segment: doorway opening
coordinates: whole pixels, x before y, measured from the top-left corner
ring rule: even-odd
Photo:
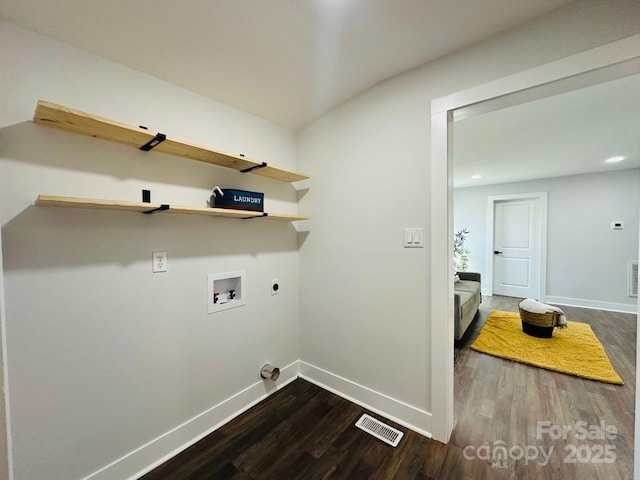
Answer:
[[[431,230],[430,274],[431,314],[432,321],[430,342],[432,355],[431,359],[432,409],[432,434],[435,439],[448,443],[454,424],[453,399],[453,261],[453,202],[451,148],[452,142],[452,125],[456,112],[475,108],[487,111],[498,108],[507,96],[514,95],[509,101],[518,100],[522,102],[556,93],[602,82],[607,78],[616,78],[640,72],[640,34],[594,49],[515,75],[433,101],[431,107],[432,126],[431,131],[431,223],[445,227]],[[445,322],[434,321],[444,317]]]

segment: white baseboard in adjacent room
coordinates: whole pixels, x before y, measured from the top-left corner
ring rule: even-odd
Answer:
[[[273,388],[265,392],[265,382],[259,381],[199,414],[176,427],[127,454],[83,479],[90,480],[137,479],[187,448],[230,421],[270,395],[298,378],[298,360],[281,369],[278,384],[273,384]]]
[[[638,312],[638,308],[637,303],[631,304],[624,304],[618,303],[597,301],[564,297],[556,296],[546,296],[544,302],[561,306],[569,306],[608,311],[634,314]]]
[[[322,388],[338,395],[369,410],[384,416],[390,420],[427,437],[431,438],[431,413],[415,407],[347,379],[300,360],[299,365],[300,377]]]

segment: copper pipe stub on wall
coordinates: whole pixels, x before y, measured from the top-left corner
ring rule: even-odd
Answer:
[[[272,379],[270,380],[276,381],[279,377],[280,373],[280,369],[276,367],[274,367],[268,364],[265,364],[262,368],[260,374],[263,379]]]

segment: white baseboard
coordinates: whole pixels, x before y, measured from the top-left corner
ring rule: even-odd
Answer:
[[[265,382],[259,381],[189,420],[86,477],[82,480],[137,479],[176,455],[283,387],[300,377],[348,400],[383,416],[418,433],[431,438],[431,414],[410,405],[305,362],[298,360],[282,369],[277,385],[273,383],[266,383],[268,390],[265,390]]]
[[[82,480],[91,480],[136,479],[142,476],[195,443],[275,392],[298,378],[298,360],[281,369],[280,377],[277,384],[259,381],[187,421],[117,460],[86,477]]]
[[[564,306],[571,306],[591,309],[595,309],[616,312],[633,314],[638,313],[638,308],[637,304],[625,304],[609,302],[595,301],[589,300],[555,296],[546,296],[544,302]]]
[[[365,408],[379,414],[424,436],[431,438],[431,413],[420,409],[356,383],[303,361],[299,361],[299,376],[302,378]]]

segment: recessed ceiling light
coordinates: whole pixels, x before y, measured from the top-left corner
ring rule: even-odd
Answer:
[[[482,175],[478,174],[473,174],[471,178],[476,180],[482,178]]]
[[[625,157],[623,156],[613,156],[615,157],[611,157],[605,160],[605,163],[616,163],[621,161],[625,159]]]

